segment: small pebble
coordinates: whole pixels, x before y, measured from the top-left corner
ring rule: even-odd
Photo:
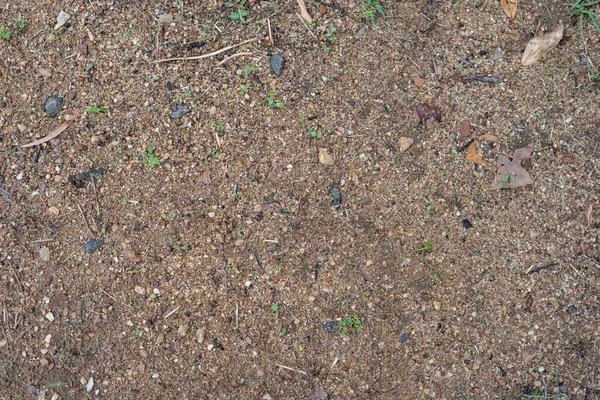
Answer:
[[[189,199],[185,199],[184,202],[185,204],[189,206],[193,204],[193,201],[192,200],[188,198]]]
[[[101,245],[101,241],[100,241],[96,239],[90,239],[85,243],[85,247],[86,253],[91,253],[98,249]]]
[[[400,342],[403,343],[407,342],[409,339],[409,334],[407,333],[402,333],[401,337],[400,338]]]
[[[91,376],[87,382],[86,386],[86,390],[89,394],[92,391],[94,384],[93,376],[92,378]]]
[[[471,223],[468,219],[464,219],[463,218],[462,225],[465,229],[469,229],[472,228],[472,224]]]
[[[50,249],[47,247],[42,247],[39,252],[40,259],[42,262],[46,262],[50,261]]]
[[[283,72],[285,66],[285,62],[284,58],[280,55],[272,55],[271,58],[270,63],[272,68],[275,75],[280,76]]]
[[[577,311],[577,307],[573,305],[569,305],[567,310],[569,313],[573,313]]]
[[[545,371],[545,368],[543,367],[539,367],[538,370],[541,374],[542,373]]]
[[[0,183],[4,182],[5,180],[4,176],[1,174],[0,175]]]
[[[331,196],[332,200],[331,199],[331,204],[336,207],[336,208],[340,206],[342,200],[341,196],[341,192],[338,188],[334,187],[329,190],[329,195]]]
[[[174,108],[169,116],[173,119],[178,119],[189,113],[191,111],[191,107],[189,105],[185,104],[177,104],[175,108]]]
[[[50,118],[55,118],[61,110],[63,105],[63,98],[61,97],[55,96],[51,96],[46,99],[46,100],[44,104],[44,110]]]
[[[158,373],[154,373],[152,376],[153,379],[155,379],[159,378],[160,375]]]
[[[53,322],[55,318],[53,314],[53,313],[50,312],[46,314],[45,317],[48,321]]]
[[[29,385],[27,388],[28,393],[33,395],[37,395],[38,391],[36,387],[32,385]]]
[[[329,321],[323,324],[323,328],[325,329],[328,334],[332,334],[336,331],[337,325],[335,321]]]

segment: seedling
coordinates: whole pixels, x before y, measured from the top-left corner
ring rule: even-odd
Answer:
[[[432,246],[432,244],[430,240],[426,240],[423,246],[423,247],[418,250],[421,254],[421,259],[423,258],[424,254],[430,250]]]
[[[350,333],[360,333],[362,327],[362,323],[359,316],[355,314],[355,315],[344,320],[339,321],[340,331],[340,336],[345,337]]]
[[[27,26],[27,24],[26,20],[20,17],[14,20],[14,29],[15,33],[19,33],[25,30]]]
[[[272,304],[271,308],[272,312],[276,312],[280,309],[279,308],[278,304],[274,303],[275,304]]]
[[[586,63],[588,67],[589,77],[590,75],[590,80],[596,82],[600,81],[600,72],[596,72],[589,56],[586,55]]]
[[[244,75],[245,78],[249,78],[247,77],[254,71],[256,67],[254,65],[251,65],[244,67],[243,71]]]
[[[439,282],[440,280],[440,279],[437,274],[434,274],[430,276],[430,279],[434,284]]]
[[[67,385],[67,383],[65,382],[59,381],[55,381],[48,384],[48,389],[53,389],[61,387]]]
[[[316,139],[320,139],[322,138],[322,134],[316,131],[315,129],[311,128],[308,131],[308,135]]]
[[[278,335],[279,337],[283,337],[287,332],[287,331],[288,330],[284,329],[280,331]]]
[[[234,0],[235,4],[231,2],[226,2],[225,5],[230,8],[236,7],[237,11],[231,12],[230,15],[230,19],[235,21],[238,20],[243,24],[247,23],[246,22],[246,17],[248,16],[248,12],[245,7],[246,0]]]
[[[326,36],[330,44],[332,44],[336,42],[336,39],[335,34],[337,30],[337,28],[336,27],[332,27],[328,33],[326,33]]]
[[[87,106],[85,107],[88,112],[99,114],[104,114],[106,113],[105,109],[97,107],[91,106]]]
[[[154,155],[154,148],[150,147],[151,148],[148,148],[144,154],[143,161],[145,163],[147,163],[150,168],[154,168],[156,166],[160,164],[160,160]]]
[[[94,64],[92,63],[87,63],[85,67],[85,71],[89,71],[93,68]]]
[[[187,245],[176,245],[172,247],[177,250],[186,251],[190,249],[191,248]]]
[[[131,34],[132,30],[130,27],[126,27],[128,28],[125,28],[123,36],[126,38],[127,37]]]
[[[385,21],[386,17],[386,13],[382,5],[378,1],[374,0],[361,0],[362,4],[366,11],[358,17],[364,19],[369,19],[373,25],[375,22],[375,18],[378,14],[382,16]]]
[[[505,187],[509,185],[515,180],[515,176],[508,173],[503,177],[502,183],[501,181],[498,185],[500,187]]]
[[[219,131],[223,130],[225,126],[225,122],[220,123],[218,124],[213,121],[210,121],[211,127],[215,130]]]
[[[222,268],[223,266],[223,268],[226,272],[230,272],[232,270],[232,266],[226,263],[223,263]]]
[[[4,27],[0,27],[0,38],[5,40],[9,40],[11,36],[10,30],[8,28]]]
[[[142,328],[138,327],[136,327],[134,331],[135,336],[137,337],[141,337],[143,335],[144,331]]]
[[[246,94],[250,91],[248,89],[245,85],[241,84],[239,86],[241,91]]]
[[[600,26],[598,22],[598,16],[593,10],[600,2],[600,1],[596,1],[576,0],[575,2],[568,5],[571,7],[571,11],[569,14],[569,18],[578,17],[579,19],[579,28],[581,39],[584,40],[584,21],[587,17],[600,34]]]
[[[275,97],[275,93],[272,91],[269,92],[268,100],[268,104],[269,108],[277,108],[282,109],[286,106],[285,105],[283,102],[276,102],[274,98]]]
[[[432,212],[434,211],[434,207],[432,203],[433,202],[429,202],[426,209],[427,209],[428,212]]]

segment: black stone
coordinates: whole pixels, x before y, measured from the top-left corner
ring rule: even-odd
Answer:
[[[173,109],[171,114],[169,116],[173,119],[178,119],[187,114],[191,111],[191,107],[189,105],[185,104],[177,104],[175,108]]]
[[[193,204],[193,201],[190,199],[186,199],[185,198],[184,203],[189,206]]]
[[[573,305],[569,305],[567,310],[569,313],[573,313],[577,311],[577,307]]]
[[[473,227],[472,226],[471,222],[467,219],[463,219],[462,221],[462,225],[465,229],[469,229]]]
[[[403,343],[407,342],[409,339],[409,334],[407,333],[402,333],[401,337],[400,338],[400,342]]]
[[[166,84],[166,86],[168,90],[172,90],[175,89],[175,85],[170,81],[167,81]]]
[[[283,57],[279,55],[273,55],[272,57],[271,55],[270,63],[272,68],[275,75],[280,76],[283,72],[285,65],[285,61]]]
[[[76,187],[79,188],[84,188],[87,182],[91,181],[94,177],[97,178],[105,173],[107,171],[103,168],[99,168],[91,171],[68,176],[68,181]]]
[[[85,244],[85,249],[87,253],[91,253],[97,250],[101,245],[101,241],[100,241],[96,239],[89,239]]]
[[[44,110],[47,114],[49,116],[53,118],[54,118],[58,115],[62,108],[63,104],[64,101],[62,97],[55,96],[51,96],[46,99],[46,100],[44,104]]]
[[[0,175],[0,183],[4,182],[5,180],[4,176],[1,174]]]

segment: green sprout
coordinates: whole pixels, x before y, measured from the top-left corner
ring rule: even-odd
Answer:
[[[322,134],[316,131],[315,129],[311,128],[308,131],[308,135],[316,139],[320,139],[322,138]]]
[[[380,14],[385,21],[386,17],[386,13],[382,5],[378,1],[374,0],[361,0],[362,4],[366,11],[358,17],[364,19],[369,19],[373,25],[375,22],[375,18],[377,14]]]
[[[515,176],[508,173],[503,177],[502,183],[501,181],[498,185],[500,188],[505,187],[509,185],[515,180]]]
[[[106,112],[104,108],[102,108],[91,106],[87,106],[85,107],[88,112],[99,114],[105,114]]]
[[[283,109],[285,106],[286,105],[282,102],[276,102],[274,99],[275,95],[276,94],[272,91],[269,92],[268,101],[268,107],[271,108],[276,108]]]
[[[344,320],[339,321],[340,331],[340,336],[345,337],[351,332],[360,333],[362,327],[362,323],[359,316],[355,314],[355,315]]]
[[[160,160],[154,155],[154,148],[151,147],[147,149],[145,153],[144,152],[143,162],[147,163],[150,168],[154,168],[156,166],[160,164]]]

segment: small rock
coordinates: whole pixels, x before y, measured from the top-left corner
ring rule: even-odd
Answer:
[[[158,335],[156,341],[156,345],[161,345],[164,341],[164,337],[165,339],[164,333],[163,335],[162,333]]]
[[[51,96],[46,99],[46,100],[44,104],[44,110],[50,118],[55,118],[61,110],[63,105],[64,101],[62,97],[55,96]]]
[[[38,391],[36,387],[32,385],[30,385],[27,387],[27,391],[29,394],[36,395],[37,395]]]
[[[155,379],[159,378],[160,375],[158,373],[154,373],[152,376],[153,379]]]
[[[89,239],[85,244],[85,249],[88,254],[93,252],[97,250],[101,245],[101,241],[96,239]]]
[[[319,148],[319,159],[320,163],[327,165],[331,165],[330,166],[334,164],[334,160],[333,159],[330,155],[327,149],[323,148]]]
[[[341,195],[341,191],[337,188],[336,187],[332,187],[329,191],[329,195],[331,196],[332,200],[331,199],[331,204],[337,208],[339,208],[340,205],[342,200]]]
[[[567,393],[568,390],[566,386],[561,385],[560,387],[559,385],[559,392],[562,393]]]
[[[415,86],[420,87],[421,87],[425,84],[425,80],[419,76],[417,76],[414,78],[414,82]]]
[[[323,324],[323,328],[325,329],[328,334],[334,334],[337,328],[337,325],[335,321],[329,321]]]
[[[275,75],[280,76],[283,72],[285,66],[285,62],[284,58],[280,55],[272,55],[270,61],[271,66]]]
[[[570,313],[575,313],[577,311],[577,307],[573,305],[569,305],[567,311]]]
[[[54,30],[57,30],[64,26],[70,18],[70,15],[67,13],[61,10],[57,18],[57,22],[55,26],[54,25]]]
[[[209,110],[209,114],[211,115],[215,114],[217,110],[216,106],[211,106]]]
[[[58,216],[59,214],[60,213],[58,208],[54,206],[50,206],[47,211],[51,214]]]
[[[177,332],[179,336],[183,337],[186,336],[187,333],[189,328],[187,324],[186,326],[185,324],[179,327]]]
[[[145,288],[142,287],[138,285],[136,285],[134,289],[136,293],[140,294],[141,295],[145,295]]]
[[[469,122],[465,120],[462,120],[460,123],[459,128],[460,126],[460,132],[461,136],[466,137],[470,136],[471,134],[471,126]]]
[[[191,107],[189,105],[185,104],[177,104],[175,108],[173,109],[171,114],[168,116],[173,119],[178,119],[189,113],[191,111]]]
[[[188,198],[184,200],[184,204],[189,205],[187,206],[191,206],[193,203],[194,202],[190,199]]]
[[[196,332],[196,337],[197,341],[199,344],[203,343],[205,335],[205,328],[198,328]]]
[[[496,48],[492,56],[492,60],[495,61],[503,59],[503,54],[500,48]]]
[[[463,219],[462,221],[462,225],[465,229],[469,229],[473,227],[472,226],[471,222],[467,219]]]
[[[399,149],[400,153],[402,153],[406,151],[414,142],[414,140],[413,138],[405,137],[400,137],[398,141],[399,145]]]
[[[438,311],[439,311],[441,307],[441,303],[437,301],[433,301],[433,305],[435,310]]]
[[[374,263],[374,261],[369,259],[369,260],[366,261],[366,266],[368,267],[373,265]]]
[[[401,337],[400,338],[400,343],[404,343],[408,341],[409,339],[409,334],[407,333],[402,333]]]
[[[50,261],[50,249],[47,247],[42,247],[39,251],[39,255],[40,259],[42,262],[46,262]]]
[[[5,180],[4,176],[1,174],[0,175],[0,183],[4,182]]]
[[[159,15],[158,20],[160,24],[169,24],[173,22],[173,15],[170,13],[166,14],[163,14]]]
[[[55,318],[52,312],[48,312],[45,316],[45,317],[48,321],[53,322]]]
[[[125,249],[124,251],[123,249],[123,256],[125,259],[126,260],[132,262],[136,262],[136,263],[141,261],[141,259],[133,250],[129,249]]]
[[[2,339],[1,341],[0,339],[0,348],[6,346],[7,342],[7,340],[6,339]]]
[[[94,384],[93,376],[92,378],[91,376],[87,382],[86,386],[86,390],[89,394],[92,391]]]

